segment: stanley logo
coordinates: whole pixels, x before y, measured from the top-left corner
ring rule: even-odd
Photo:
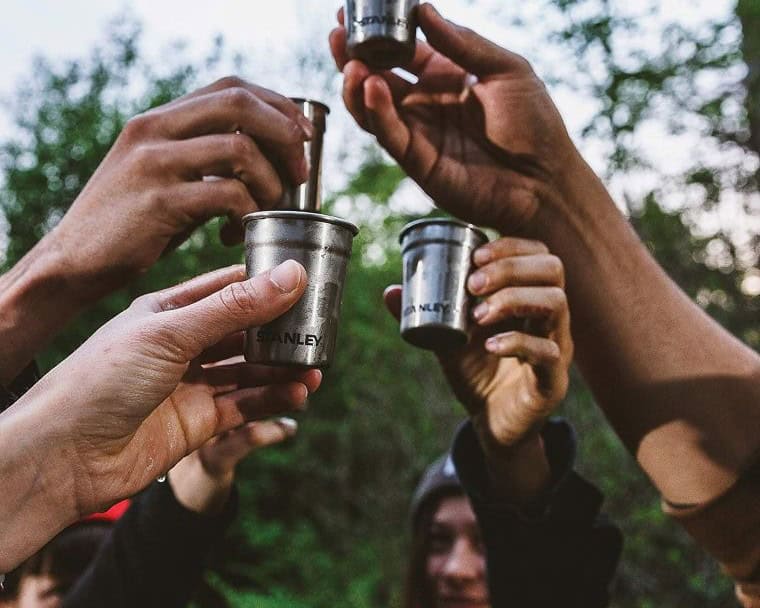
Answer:
[[[298,332],[287,332],[277,333],[260,330],[257,333],[257,342],[276,342],[282,344],[289,344],[305,346],[319,346],[324,338],[313,334],[302,334]]]
[[[375,16],[368,16],[360,19],[356,18],[353,21],[354,25],[358,27],[365,27],[371,25],[386,25],[405,28],[408,27],[408,18],[398,17],[390,15],[377,15]]]
[[[405,317],[416,312],[428,312],[448,314],[452,310],[452,306],[447,303],[436,302],[434,303],[427,303],[416,305],[411,305],[404,309],[403,316]]]

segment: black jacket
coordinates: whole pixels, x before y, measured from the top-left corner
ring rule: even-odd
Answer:
[[[575,458],[576,444],[573,429],[564,421],[549,421],[542,432],[544,443],[552,473],[552,482],[548,490],[528,508],[519,511],[509,504],[499,504],[489,494],[489,486],[483,454],[471,423],[464,424],[457,433],[452,449],[452,457],[459,479],[470,499],[479,524],[486,548],[492,608],[603,608],[609,605],[611,583],[622,551],[622,536],[618,528],[599,512],[604,498],[599,491],[572,470]]]

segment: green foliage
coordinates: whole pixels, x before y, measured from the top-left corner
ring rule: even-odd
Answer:
[[[383,287],[400,279],[399,229],[409,218],[392,213],[387,204],[404,177],[399,168],[371,152],[345,189],[327,201],[327,210],[362,220],[345,295],[337,358],[318,394],[312,397],[297,439],[280,448],[260,451],[240,468],[240,518],[212,561],[207,586],[200,591],[199,607],[384,607],[398,603],[407,539],[409,495],[422,468],[444,449],[461,414],[430,355],[403,346],[396,324],[382,308]],[[140,59],[139,29],[127,23],[113,31],[109,43],[86,60],[55,65],[39,60],[15,107],[19,136],[0,147],[0,165],[4,178],[0,201],[10,231],[4,268],[12,266],[64,214],[115,139],[128,116],[175,97],[196,85],[203,70],[172,61],[156,73]],[[615,141],[612,169],[619,172],[636,165],[639,159],[628,138],[651,113],[676,106],[700,117],[703,137],[751,148],[752,97],[733,81],[704,94],[694,85],[699,74],[734,66],[744,58],[751,67],[746,84],[756,83],[759,27],[738,37],[734,18],[698,34],[675,26],[666,33],[667,52],[654,58],[639,53],[622,61],[615,49],[620,32],[635,32],[636,22],[617,16],[612,3],[583,0],[555,0],[554,4],[572,20],[556,37],[576,51],[581,66],[600,52],[606,69],[590,90],[603,107],[587,130]],[[606,493],[609,512],[626,532],[626,546],[615,605],[627,608],[731,605],[730,583],[660,510],[659,499],[595,407],[591,395],[577,376],[563,411],[573,420],[581,438],[580,469]],[[714,317],[757,349],[760,345],[756,324],[759,302],[741,291],[741,281],[758,256],[740,252],[727,234],[696,235],[689,213],[664,211],[659,190],[632,204],[634,228],[672,277]],[[135,296],[242,259],[241,248],[223,248],[217,237],[218,222],[211,222],[127,289],[102,301],[62,334],[40,358],[46,368],[62,359],[103,322],[127,306]],[[691,166],[681,183],[701,190],[698,208],[714,205],[726,189],[755,193],[758,185],[749,163],[730,169],[717,164]],[[755,0],[739,1],[741,24],[756,23]],[[673,130],[685,127],[678,112],[671,114]],[[218,62],[222,45],[216,44],[207,64]],[[737,116],[733,100],[748,104]]]

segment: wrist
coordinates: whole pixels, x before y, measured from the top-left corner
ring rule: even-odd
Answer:
[[[77,464],[65,431],[56,421],[54,413],[61,408],[61,402],[52,395],[46,395],[34,390],[0,416],[0,444],[2,451],[0,462],[0,477],[3,481],[3,490],[0,494],[0,528],[3,532],[0,547],[0,572],[8,571],[38,550],[60,531],[81,517],[74,474]]]
[[[187,510],[200,514],[212,516],[222,512],[230,497],[234,480],[234,470],[213,475],[208,472],[196,454],[191,454],[176,465],[168,472],[168,481],[177,500]]]
[[[491,434],[480,431],[476,423],[475,428],[484,456],[491,492],[495,498],[519,507],[529,504],[542,493],[551,482],[551,470],[545,450],[543,440],[538,432],[531,432],[516,443],[505,445],[495,440]]]
[[[93,300],[88,291],[77,279],[75,270],[68,264],[64,253],[55,240],[47,235],[10,270],[0,278],[0,341],[5,345],[0,354],[0,383],[7,384],[31,362],[37,352],[74,316]]]

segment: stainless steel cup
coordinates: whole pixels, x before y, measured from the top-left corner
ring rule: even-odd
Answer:
[[[371,67],[385,69],[405,65],[414,57],[416,38],[416,10],[419,0],[345,0],[345,22],[347,30],[347,49],[349,57],[361,60]]]
[[[314,127],[314,135],[312,139],[304,143],[304,151],[310,166],[309,178],[306,182],[298,186],[286,187],[279,209],[289,209],[303,211],[319,212],[321,209],[322,185],[321,181],[323,142],[326,129],[326,120],[330,110],[328,106],[318,101],[300,98],[290,99],[297,104],[306,117]]]
[[[294,259],[303,265],[308,275],[308,283],[303,297],[285,314],[264,326],[249,328],[246,335],[245,359],[250,362],[303,367],[327,367],[331,363],[335,347],[344,282],[354,236],[358,233],[358,228],[349,222],[326,215],[294,211],[269,211],[249,214],[244,217],[247,273],[249,277],[272,268],[289,259]]]
[[[400,236],[403,260],[403,285],[401,319],[401,335],[408,342],[418,347],[433,350],[464,346],[468,340],[469,309],[471,300],[466,288],[467,279],[473,268],[472,259],[473,251],[488,242],[487,236],[475,226],[459,221],[447,219],[416,220],[405,226]]]

